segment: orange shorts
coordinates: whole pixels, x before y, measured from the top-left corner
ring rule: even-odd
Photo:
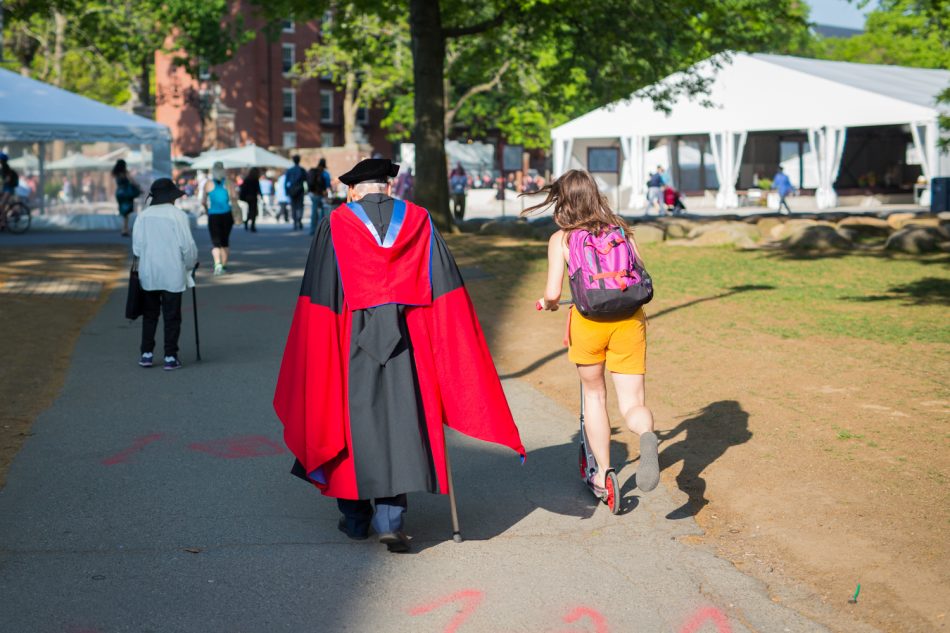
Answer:
[[[641,308],[631,318],[615,321],[594,321],[583,316],[572,306],[570,316],[568,357],[572,363],[585,365],[606,362],[606,367],[609,371],[622,374],[646,374],[646,325],[644,312]]]

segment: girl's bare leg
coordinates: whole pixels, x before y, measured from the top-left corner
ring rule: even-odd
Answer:
[[[637,475],[637,487],[645,492],[653,490],[659,482],[658,441],[654,432],[654,421],[652,413],[645,405],[645,377],[641,374],[624,374],[612,373],[612,377],[617,393],[620,409],[630,430],[640,435],[640,454]]]
[[[645,405],[645,376],[641,374],[624,374],[612,373],[611,377],[617,393],[619,407],[629,429],[639,435],[654,430],[654,422],[652,412]]]
[[[611,431],[606,406],[606,388],[603,363],[592,365],[576,365],[583,386],[584,394],[584,408],[586,433],[590,446],[598,465],[598,470],[594,478],[594,484],[603,487],[605,482],[605,473],[610,467],[610,455],[609,448]]]

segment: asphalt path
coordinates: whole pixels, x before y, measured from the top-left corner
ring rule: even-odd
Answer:
[[[181,343],[184,368],[176,373],[137,367],[139,323],[123,319],[124,289],[117,290],[81,334],[61,395],[37,421],[0,494],[0,631],[21,633],[413,631],[436,633],[594,631],[683,633],[826,630],[772,600],[764,586],[682,537],[700,533],[691,517],[672,521],[665,516],[679,505],[663,487],[643,496],[632,485],[635,468],[620,441],[613,448],[625,485],[624,515],[614,516],[592,498],[577,478],[576,416],[516,378],[504,383],[529,456],[523,466],[512,452],[450,433],[449,440],[464,542],[453,543],[446,496],[411,494],[407,528],[414,538],[412,554],[390,554],[375,539],[354,543],[338,532],[336,504],[289,474],[291,461],[270,403],[308,246],[307,237],[271,227],[256,234],[234,231],[232,274],[217,279],[208,275],[209,247],[204,230],[197,233],[205,266],[197,288],[203,362],[196,362],[191,297],[186,295]]]

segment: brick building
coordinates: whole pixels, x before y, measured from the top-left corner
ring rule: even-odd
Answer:
[[[171,56],[160,52],[156,56],[156,120],[171,128],[173,139],[172,154],[177,155],[195,155],[210,147],[227,147],[252,143],[266,147],[300,148],[331,147],[343,144],[342,95],[326,78],[295,79],[288,72],[294,63],[303,61],[310,46],[319,40],[320,21],[301,22],[283,21],[277,38],[269,40],[264,33],[266,24],[241,0],[232,3],[232,15],[242,15],[247,27],[258,34],[255,39],[241,47],[230,62],[213,69],[218,82],[210,82],[211,76],[196,81],[182,69],[174,67]],[[358,122],[362,129],[362,138],[377,151],[391,155],[392,145],[379,128],[380,112],[361,110]]]

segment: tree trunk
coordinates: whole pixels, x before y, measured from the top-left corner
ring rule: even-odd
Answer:
[[[140,73],[139,100],[141,106],[146,107],[151,105],[150,84],[150,71],[151,67],[149,57],[144,57],[141,62]]]
[[[53,71],[53,77],[51,82],[54,86],[61,87],[63,78],[63,61],[65,53],[64,43],[66,26],[67,20],[65,15],[58,11],[54,10],[53,14],[54,20],[54,34],[55,40],[54,44],[52,69]]]
[[[343,105],[343,126],[344,146],[348,148],[356,147],[357,143],[355,133],[357,113],[356,97],[357,81],[356,73],[353,71],[346,72]]]
[[[445,58],[445,38],[442,28],[439,2],[431,0],[410,0],[410,22],[413,59],[415,120],[414,135],[416,162],[415,201],[429,210],[437,227],[444,232],[452,228],[449,212],[448,179],[445,146],[445,110],[443,81]]]

